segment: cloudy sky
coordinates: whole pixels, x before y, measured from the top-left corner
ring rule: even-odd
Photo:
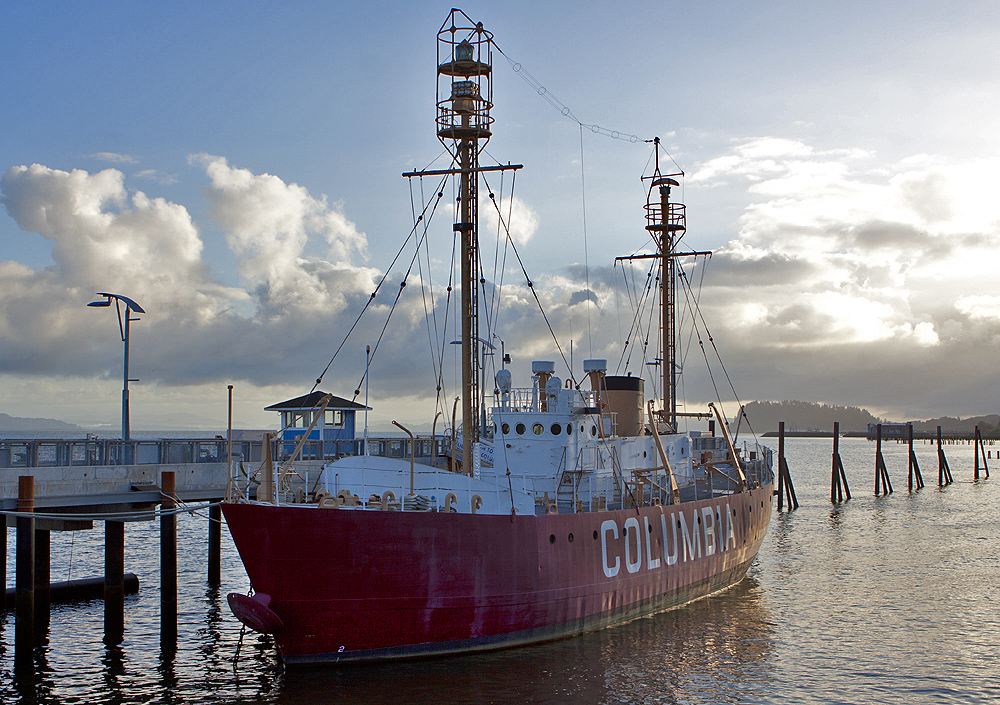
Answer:
[[[583,357],[606,357],[617,371],[633,314],[627,302],[646,274],[613,267],[614,257],[649,248],[641,212],[654,135],[686,174],[679,192],[688,207],[688,246],[715,251],[707,266],[687,269],[709,329],[741,399],[814,401],[862,406],[893,419],[996,413],[1000,332],[1000,79],[1000,5],[994,2],[908,2],[466,3],[464,10],[491,30],[505,55],[495,54],[493,160],[524,164],[514,183],[491,181],[511,217],[511,233],[547,316],[580,377]],[[261,428],[275,423],[262,407],[310,390],[413,228],[413,213],[434,197],[437,183],[409,184],[400,173],[442,163],[434,131],[435,35],[450,7],[426,2],[22,3],[6,7],[0,29],[0,174],[0,410],[11,415],[56,418],[85,425],[119,423],[122,347],[113,311],[85,307],[102,290],[130,296],[148,311],[132,328],[133,428],[224,428],[227,384],[235,385],[235,425]],[[371,367],[370,390],[376,425],[393,419],[428,428],[435,412],[433,350],[457,336],[453,305],[446,313],[454,199],[448,184],[417,261],[411,240],[320,387],[351,398],[397,294],[400,299]],[[484,262],[489,288],[503,283],[495,331],[512,357],[516,384],[525,384],[531,359],[559,359],[552,339],[509,247],[505,268]],[[714,399],[696,339],[685,332],[684,398],[692,404]],[[454,347],[445,346],[444,395],[455,397]],[[561,114],[563,104],[583,123],[640,139],[611,139]],[[628,370],[643,369],[642,351],[633,351]],[[429,335],[424,312],[433,307],[437,328]]]

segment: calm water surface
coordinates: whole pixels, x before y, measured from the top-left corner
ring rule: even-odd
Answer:
[[[222,591],[209,590],[205,583],[207,516],[182,516],[179,523],[179,639],[176,654],[164,657],[159,646],[158,522],[126,526],[126,570],[140,575],[140,595],[127,598],[125,642],[113,649],[103,646],[103,604],[99,601],[53,608],[47,643],[37,650],[34,678],[16,679],[13,670],[14,620],[10,613],[0,620],[0,703],[83,703],[443,703],[977,703],[999,700],[1000,628],[997,599],[1000,594],[1000,462],[992,479],[973,483],[971,445],[945,447],[956,483],[939,490],[935,448],[918,443],[916,448],[927,487],[911,495],[906,490],[906,446],[888,443],[883,452],[896,493],[886,498],[874,498],[874,443],[842,439],[841,451],[854,499],[836,509],[829,502],[831,440],[789,439],[785,453],[802,507],[796,512],[775,514],[761,553],[746,580],[730,590],[680,609],[615,628],[545,645],[478,656],[343,670],[282,670],[269,639],[247,633],[235,672],[232,664],[241,632],[225,601],[225,592],[247,590],[246,575],[224,531]],[[103,532],[100,523],[95,531],[52,535],[52,580],[103,573]],[[8,584],[12,586],[14,530],[9,531]]]

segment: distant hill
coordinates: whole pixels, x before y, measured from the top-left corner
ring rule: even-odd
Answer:
[[[940,425],[943,433],[973,433],[977,425],[983,435],[989,434],[993,438],[1000,429],[1000,415],[989,415],[964,418],[943,417],[924,421],[913,421],[913,427],[915,431],[925,431],[932,432],[936,431],[936,427]]]
[[[46,418],[32,418],[14,417],[4,413],[0,413],[0,432],[7,431],[63,430],[70,430],[81,429],[79,425]]]
[[[858,431],[866,431],[869,423],[878,423],[882,421],[863,408],[787,400],[782,402],[760,401],[749,402],[744,409],[753,430],[760,434],[778,430],[778,423],[784,420],[786,432],[811,430],[832,432],[835,421],[839,422],[841,432]]]

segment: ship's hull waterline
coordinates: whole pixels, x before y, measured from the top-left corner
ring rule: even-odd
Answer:
[[[298,505],[223,504],[224,515],[255,591],[271,596],[269,607],[284,625],[274,638],[284,661],[289,664],[344,663],[442,655],[509,647],[567,637],[670,609],[732,586],[743,579],[764,538],[772,509],[772,484],[754,490],[693,502],[610,511],[530,516],[350,510]]]

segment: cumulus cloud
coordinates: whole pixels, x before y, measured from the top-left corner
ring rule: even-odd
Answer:
[[[479,210],[485,220],[488,231],[494,233],[501,232],[501,220],[508,230],[511,237],[517,245],[523,245],[531,239],[537,230],[540,223],[538,215],[528,204],[518,197],[509,197],[490,199],[488,194],[481,197]]]
[[[700,325],[700,338],[709,356],[717,345],[743,399],[798,399],[867,406],[902,418],[996,412],[993,390],[1000,381],[995,361],[1000,355],[1000,206],[988,193],[1000,159],[957,164],[923,154],[893,165],[877,164],[877,155],[853,149],[819,151],[800,141],[764,138],[743,142],[697,168],[688,188],[742,189],[748,198],[738,232],[708,260],[679,261],[692,290],[678,296],[684,386],[689,400],[709,400],[712,383],[704,371],[699,336],[689,333],[693,301],[697,300],[709,330]],[[637,262],[609,275],[611,268],[590,268],[589,285],[601,307],[593,309],[596,355],[608,357],[613,370],[621,359],[637,375],[660,355],[658,321],[648,313],[630,316],[627,309],[636,302],[656,300],[656,273],[649,274],[649,262]],[[572,321],[579,341],[582,319],[571,304],[580,302],[588,274],[577,264],[545,282],[551,288],[549,320]],[[633,326],[628,350],[614,340],[624,340]],[[648,390],[656,389],[656,379],[648,379]]]
[[[213,216],[226,232],[226,240],[238,259],[239,273],[249,287],[256,292],[262,311],[269,316],[281,315],[292,310],[341,311],[345,304],[344,292],[353,291],[369,275],[349,264],[353,256],[366,256],[367,240],[339,209],[329,207],[325,198],[313,198],[306,189],[296,184],[289,184],[270,174],[254,174],[248,170],[231,167],[224,158],[197,154],[191,160],[204,166],[211,182],[206,192]],[[311,235],[322,237],[327,245],[326,258],[307,260],[303,252]]]
[[[129,188],[121,170],[63,171],[36,165],[11,167],[0,181],[0,200],[26,237],[43,237],[52,243],[53,266],[38,270],[16,261],[0,262],[0,371],[17,375],[114,375],[121,348],[114,318],[84,307],[97,291],[112,291],[134,297],[149,313],[133,329],[133,366],[144,381],[186,386],[243,379],[258,385],[309,385],[366,303],[373,315],[359,325],[356,344],[346,347],[329,390],[350,396],[364,368],[363,344],[376,341],[391,306],[397,307],[390,329],[379,344],[380,367],[372,373],[372,394],[426,400],[434,369],[421,349],[438,350],[457,337],[456,297],[437,284],[434,301],[419,292],[431,269],[413,269],[403,290],[403,270],[392,272],[374,300],[369,300],[384,272],[367,264],[367,240],[341,206],[277,176],[232,166],[222,156],[196,155],[189,161],[204,171],[208,212],[234,255],[238,285],[224,286],[204,260],[201,233],[185,206]],[[679,318],[687,323],[696,298],[744,398],[791,398],[912,410],[912,416],[996,411],[989,390],[1000,342],[1000,231],[1000,209],[984,186],[1000,164],[987,161],[959,165],[920,155],[897,164],[876,166],[874,155],[851,149],[821,152],[800,141],[764,138],[742,142],[696,169],[688,187],[740,189],[748,201],[737,233],[706,262],[681,262],[694,291],[679,298]],[[515,374],[526,379],[531,359],[556,359],[566,375],[550,324],[568,358],[568,340],[576,341],[576,357],[608,357],[611,370],[639,372],[658,357],[656,320],[632,316],[628,306],[645,295],[648,264],[584,267],[576,263],[559,272],[530,272],[532,287],[512,263],[500,283],[484,282],[484,302],[500,299],[492,329],[514,357]],[[533,209],[517,198],[499,203],[516,243],[528,242],[541,224]],[[710,386],[687,357],[683,365],[687,389]],[[496,210],[487,197],[480,205],[486,233],[500,229]],[[954,405],[941,409],[943,374],[952,389]],[[686,355],[700,355],[697,339],[681,335]]]
[[[874,168],[871,154],[855,150],[817,152],[801,142],[768,138],[744,142],[698,168],[692,180],[705,185],[744,183],[751,200],[742,216],[740,233],[711,259],[703,302],[721,322],[717,337],[732,345],[762,398],[799,397],[901,408],[907,405],[939,413],[945,379],[982,376],[997,352],[997,273],[1000,269],[1000,204],[990,194],[999,159],[953,164],[921,154],[893,166]],[[994,404],[979,390],[961,400],[975,410],[994,410]],[[930,374],[941,381],[933,390],[924,383]],[[768,393],[766,381],[787,391]]]
[[[113,168],[90,174],[84,170],[63,171],[36,164],[9,168],[0,181],[0,201],[24,233],[37,233],[51,242],[53,266],[38,271],[12,260],[0,264],[0,370],[14,374],[88,375],[113,366],[117,323],[84,306],[99,290],[120,293],[136,300],[148,313],[133,328],[133,365],[146,381],[180,384],[226,379],[247,379],[263,384],[303,380],[295,361],[320,365],[349,305],[369,299],[379,273],[351,261],[364,255],[366,241],[342,211],[273,176],[232,168],[218,157],[202,161],[210,181],[206,196],[235,254],[242,279],[239,287],[223,286],[203,258],[203,244],[199,230],[184,206],[127,189],[123,172]],[[313,259],[302,254],[309,236],[323,239],[327,257]]]

